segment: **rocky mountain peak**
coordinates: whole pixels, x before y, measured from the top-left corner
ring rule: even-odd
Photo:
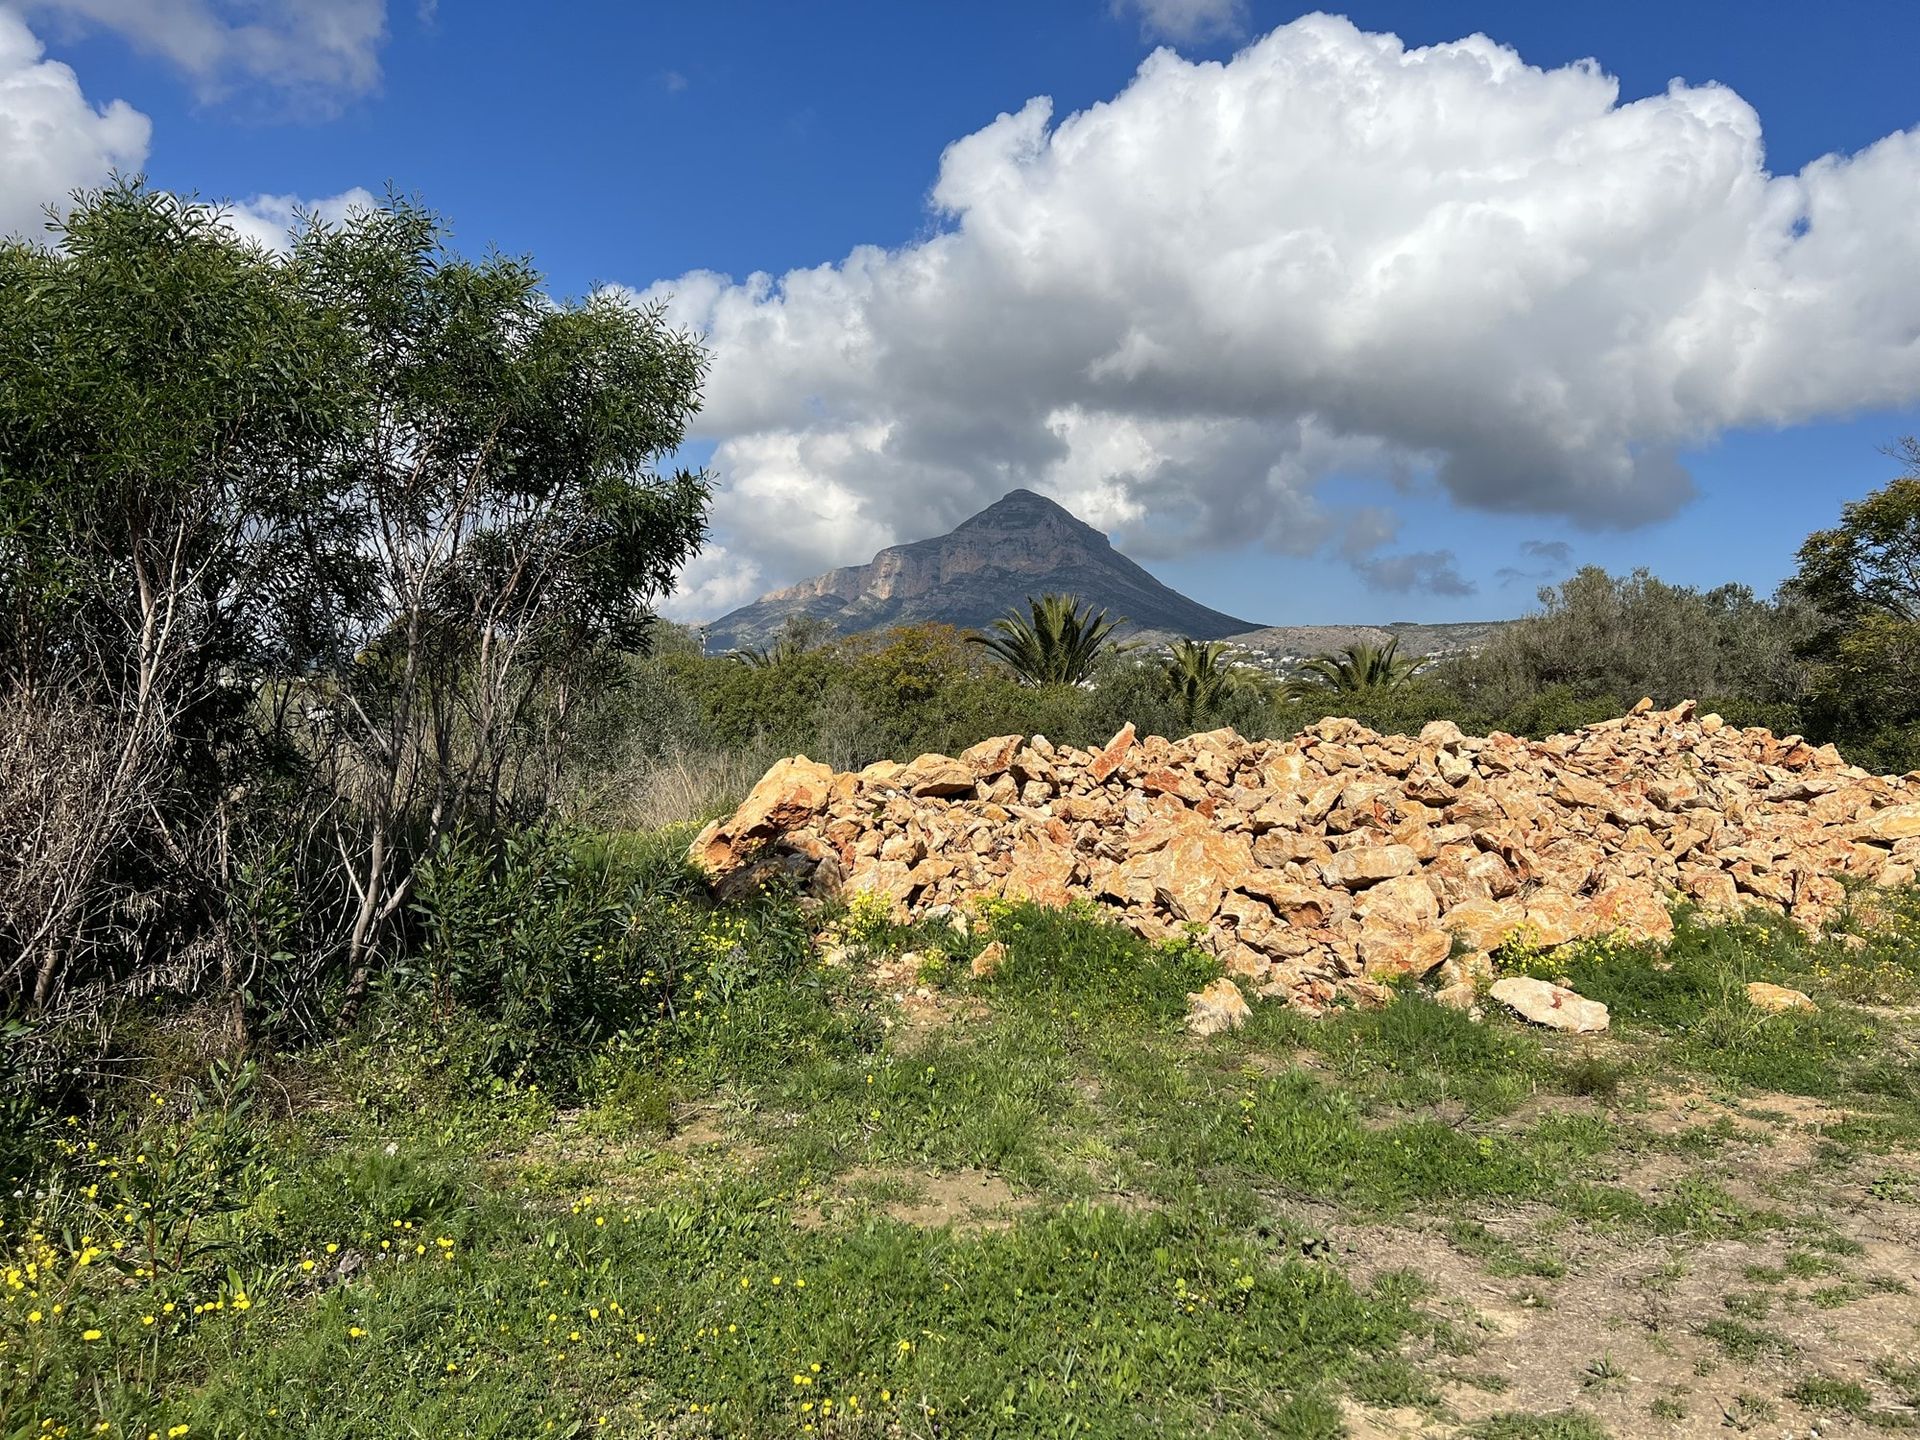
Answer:
[[[1213,610],[1174,591],[1114,549],[1107,537],[1052,500],[1027,489],[1014,489],[945,534],[883,549],[868,564],[835,570],[772,593],[713,622],[706,630],[710,650],[766,644],[792,616],[816,617],[842,634],[930,621],[977,629],[1031,597],[1048,591],[1072,594],[1129,622],[1129,629],[1163,631],[1205,639],[1220,638],[1255,628],[1249,623]]]

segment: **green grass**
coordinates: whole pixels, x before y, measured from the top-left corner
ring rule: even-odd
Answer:
[[[1444,1412],[1442,1383],[1479,1343],[1468,1325],[1408,1272],[1348,1265],[1339,1237],[1382,1224],[1424,1227],[1522,1306],[1579,1283],[1580,1243],[1660,1240],[1676,1254],[1654,1273],[1670,1292],[1695,1242],[1790,1238],[1794,1247],[1690,1328],[1740,1364],[1787,1354],[1788,1283],[1834,1276],[1860,1248],[1836,1230],[1733,1193],[1725,1157],[1745,1134],[1728,1119],[1655,1135],[1638,1118],[1666,1091],[1695,1087],[1737,1104],[1770,1091],[1816,1096],[1854,1117],[1824,1128],[1834,1163],[1920,1135],[1911,1043],[1832,997],[1833,960],[1773,926],[1681,927],[1667,971],[1632,947],[1589,945],[1558,958],[1579,989],[1614,1006],[1620,1033],[1596,1040],[1549,1037],[1496,1014],[1481,1023],[1415,995],[1314,1020],[1264,1004],[1244,1031],[1199,1042],[1184,1032],[1186,996],[1217,972],[1193,945],[1150,946],[1087,911],[991,906],[969,935],[931,924],[897,928],[871,909],[804,914],[788,900],[715,911],[673,879],[615,886],[613,871],[665,864],[656,847],[607,845],[578,858],[631,916],[621,962],[647,966],[649,1012],[605,1039],[526,1062],[528,1036],[502,1043],[499,1015],[457,1010],[396,985],[357,1035],[300,1056],[125,1088],[97,1117],[38,1121],[23,1143],[37,1167],[0,1198],[0,1244],[18,1284],[0,1288],[0,1437],[187,1431],[191,1436],[676,1435],[1333,1436],[1346,1403]],[[851,971],[819,965],[805,937],[824,924],[864,951],[919,950],[942,1024],[886,1026],[892,1009]],[[1484,1420],[1470,1432],[1487,1440],[1590,1440],[1605,1433],[1584,1410],[1550,1408]],[[1803,983],[1823,998],[1818,1017],[1758,1019],[1742,1006],[1746,977]],[[942,1180],[985,1175],[1013,1202],[988,1217],[938,1208]],[[1617,1395],[1625,1371],[1593,1353],[1565,1357],[1567,1398]],[[1009,951],[996,977],[975,981],[964,962],[992,937]],[[1816,1374],[1795,1390],[1849,1414],[1853,1393]],[[1679,1419],[1682,1400],[1662,1396],[1647,1413]],[[1920,1384],[1903,1370],[1882,1378],[1904,1395]],[[1827,1285],[1846,1304],[1871,1282]],[[697,1108],[709,1145],[681,1132]],[[935,1223],[888,1218],[912,1203]],[[1653,1159],[1660,1184],[1628,1184]]]
[[[1821,1376],[1813,1376],[1801,1381],[1787,1391],[1787,1397],[1805,1408],[1825,1414],[1863,1415],[1873,1403],[1871,1393],[1862,1384]]]
[[[1715,1319],[1698,1326],[1699,1335],[1714,1342],[1728,1358],[1743,1363],[1750,1364],[1768,1356],[1786,1354],[1791,1348],[1787,1341],[1774,1331],[1732,1319]]]
[[[1477,1440],[1608,1440],[1609,1432],[1592,1416],[1576,1409],[1544,1414],[1532,1414],[1520,1412],[1504,1412],[1468,1428],[1465,1433]]]

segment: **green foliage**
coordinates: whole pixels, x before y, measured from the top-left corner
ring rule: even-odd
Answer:
[[[1230,709],[1253,710],[1269,697],[1269,686],[1260,671],[1230,662],[1231,650],[1225,641],[1200,642],[1184,638],[1176,642],[1161,666],[1162,678],[1186,731],[1196,731],[1225,716]]]
[[[1536,733],[1618,714],[1644,695],[1665,706],[1690,698],[1708,702],[1727,695],[1757,704],[1792,705],[1805,691],[1804,667],[1794,653],[1811,622],[1806,606],[1789,601],[1769,606],[1738,585],[1705,592],[1664,583],[1643,570],[1619,577],[1589,566],[1560,585],[1540,591],[1541,611],[1497,632],[1478,655],[1445,666],[1447,679],[1492,716],[1513,717],[1516,733]]]
[[[1408,681],[1421,667],[1421,661],[1399,655],[1399,641],[1395,639],[1382,646],[1356,642],[1335,654],[1315,658],[1304,663],[1297,678],[1290,685],[1290,693],[1299,698],[1329,691],[1340,695],[1394,688]]]
[[[1817,610],[1822,622],[1803,647],[1815,667],[1816,691],[1810,709],[1816,724],[1838,737],[1851,753],[1877,768],[1900,770],[1920,767],[1920,439],[1908,436],[1894,450],[1907,472],[1865,498],[1844,505],[1839,526],[1812,534],[1800,549],[1798,571],[1785,589]]]
[[[1083,684],[1093,673],[1103,651],[1110,647],[1112,632],[1125,622],[1124,618],[1108,619],[1105,611],[1096,612],[1075,597],[1056,593],[1029,599],[1030,620],[1015,611],[992,622],[988,634],[968,636],[1002,660],[1023,683],[1038,686]]]
[[[1545,1414],[1503,1412],[1469,1427],[1465,1433],[1475,1440],[1610,1440],[1609,1433],[1601,1423],[1583,1411],[1564,1410]]]
[[[394,195],[338,224],[304,223],[285,255],[246,243],[212,210],[129,181],[78,198],[51,243],[0,241],[0,698],[10,742],[0,812],[38,808],[63,818],[38,844],[0,856],[0,983],[38,1010],[67,986],[195,989],[210,968],[229,989],[257,952],[250,895],[223,896],[237,825],[275,836],[306,894],[295,910],[334,927],[300,963],[308,982],[344,958],[353,1003],[405,903],[413,866],[449,829],[538,813],[555,799],[570,731],[620,654],[644,643],[656,601],[703,537],[707,478],[652,469],[677,447],[697,402],[706,357],[697,342],[608,293],[556,303],[527,261],[453,253],[438,217]]]
[[[704,1085],[726,1075],[745,1079],[803,1056],[815,1036],[845,1032],[817,985],[789,983],[811,971],[807,931],[793,906],[774,894],[741,908],[716,911],[674,846],[612,847],[553,829],[510,834],[498,849],[449,841],[421,871],[415,904],[422,937],[416,955],[394,973],[382,1023],[412,1026],[425,1010],[452,1040],[442,1060],[469,1074],[558,1095],[627,1092],[630,1103],[642,1103],[630,1074],[667,1065]]]

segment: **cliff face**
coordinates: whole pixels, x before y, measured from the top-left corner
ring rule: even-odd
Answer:
[[[1026,490],[1015,490],[945,535],[882,550],[869,564],[835,570],[769,594],[707,626],[708,647],[715,650],[765,644],[792,615],[822,618],[841,634],[931,621],[978,629],[1031,596],[1050,591],[1073,594],[1130,622],[1130,629],[1163,631],[1203,639],[1221,638],[1255,628],[1253,624],[1209,609],[1172,590],[1115,550],[1105,536],[1054,502]]]

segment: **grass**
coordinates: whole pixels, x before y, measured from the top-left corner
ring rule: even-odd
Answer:
[[[1915,961],[1875,942],[1859,953],[1875,974],[1849,982],[1837,947],[1812,947],[1775,923],[1707,928],[1684,916],[1665,970],[1631,946],[1588,944],[1553,957],[1558,972],[1615,1008],[1618,1034],[1562,1041],[1496,1016],[1483,1023],[1414,995],[1314,1021],[1265,1005],[1243,1031],[1201,1042],[1184,1033],[1185,997],[1217,972],[1194,945],[1149,946],[1084,909],[987,906],[972,929],[894,926],[875,909],[805,914],[790,902],[721,911],[671,887],[622,900],[624,963],[646,967],[660,1018],[572,1053],[495,1033],[499,1022],[396,989],[358,1036],[295,1058],[130,1085],[100,1114],[37,1120],[19,1145],[34,1161],[0,1211],[0,1437],[99,1433],[250,1437],[328,1435],[1334,1436],[1346,1403],[1447,1413],[1449,1386],[1506,1389],[1453,1305],[1478,1294],[1436,1293],[1396,1256],[1359,1263],[1353,1238],[1429,1232],[1468,1272],[1544,1309],[1579,1291],[1583,1246],[1666,1247],[1645,1293],[1675,1295],[1698,1246],[1791,1243],[1777,1263],[1737,1262],[1716,1312],[1674,1329],[1697,1367],[1804,1355],[1781,1330],[1792,1283],[1843,1273],[1855,1241],[1735,1186],[1723,1155],[1746,1134],[1727,1114],[1669,1136],[1640,1121],[1677,1088],[1745,1102],[1804,1095],[1840,1111],[1823,1164],[1898,1154],[1920,1131],[1913,1049],[1889,1019],[1851,1009],[1839,995],[1886,988]],[[1681,1394],[1635,1392],[1628,1363],[1588,1350],[1565,1381],[1584,1409],[1514,1407],[1470,1428],[1486,1440],[1593,1440],[1607,1404],[1670,1421],[1689,1413]],[[861,959],[917,950],[930,1020],[908,1024],[851,969],[821,965],[806,935],[824,924]],[[1784,1397],[1822,1411],[1891,1416],[1857,1380],[1809,1373]],[[1743,1007],[1747,977],[1806,985],[1823,1001],[1817,1016],[1757,1018]],[[941,1186],[983,1176],[1008,1204],[976,1215]],[[992,937],[1008,951],[995,977],[975,981],[965,961]],[[1896,1368],[1873,1382],[1907,1405],[1920,1380]],[[1742,1427],[1771,1413],[1757,1393],[1736,1402]],[[1840,1305],[1873,1288],[1830,1283]],[[629,864],[612,844],[586,863]]]

